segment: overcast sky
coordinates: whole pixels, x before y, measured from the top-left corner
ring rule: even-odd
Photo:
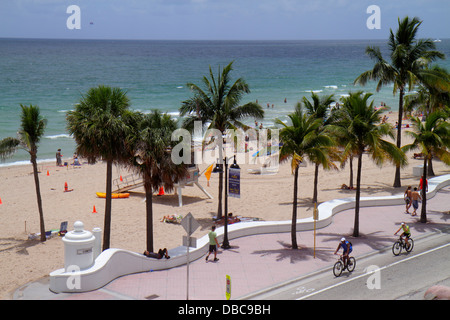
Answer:
[[[424,22],[420,28],[419,37],[434,38],[450,38],[450,0],[211,0],[0,0],[0,37],[92,39],[151,39],[188,40],[290,40],[317,39],[386,39],[390,28],[396,29],[398,17],[417,16]],[[80,9],[80,29],[68,29],[66,21],[71,18],[71,13],[65,13],[70,5],[77,5]],[[368,29],[367,21],[373,13],[367,13],[367,8],[371,5],[377,5],[380,9],[380,29]]]

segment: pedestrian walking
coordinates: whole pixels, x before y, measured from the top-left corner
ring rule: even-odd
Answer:
[[[217,248],[221,247],[220,246],[217,239],[217,234],[215,231],[216,226],[214,225],[213,225],[211,230],[208,235],[209,237],[209,250],[208,255],[207,255],[205,260],[208,261],[209,256],[213,251],[214,253],[214,261],[218,261],[219,259],[215,256],[217,256]]]
[[[412,194],[411,186],[408,186],[406,190],[405,189],[404,198],[406,206],[406,213],[409,214],[409,209],[411,206],[411,192]]]

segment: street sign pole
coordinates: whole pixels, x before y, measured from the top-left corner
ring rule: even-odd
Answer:
[[[186,246],[187,250],[187,273],[186,280],[187,278],[186,293],[186,300],[189,300],[189,260],[190,262],[189,255],[189,249],[190,237],[191,223],[191,219],[188,220],[187,229],[187,239],[188,245]]]
[[[186,215],[186,216],[181,222],[181,224],[185,230],[187,234],[186,238],[187,258],[187,277],[186,296],[186,300],[189,300],[189,263],[190,259],[189,254],[189,249],[191,245],[191,235],[197,230],[200,225],[199,224],[195,219],[190,212]]]

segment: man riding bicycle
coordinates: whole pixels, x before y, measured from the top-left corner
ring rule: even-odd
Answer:
[[[344,266],[347,266],[347,261],[349,257],[349,255],[352,251],[352,244],[344,238],[341,238],[341,241],[338,246],[334,254],[337,254],[338,251],[341,247],[343,250],[343,256]]]
[[[403,232],[400,236],[402,239],[404,236],[406,246],[409,246],[408,240],[411,236],[410,230],[409,226],[403,222],[402,221],[401,226],[394,234],[395,236],[401,230],[403,230]]]

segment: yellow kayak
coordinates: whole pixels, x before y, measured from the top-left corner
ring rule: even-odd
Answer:
[[[121,198],[128,198],[130,194],[128,193],[112,193],[111,197],[114,199]],[[106,198],[106,193],[96,192],[97,197],[102,198]]]

